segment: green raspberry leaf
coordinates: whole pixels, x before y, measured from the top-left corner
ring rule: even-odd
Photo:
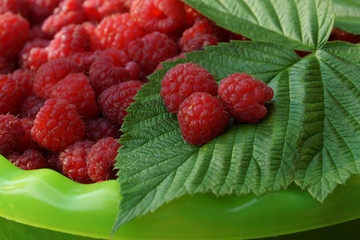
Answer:
[[[334,15],[330,0],[186,0],[184,1],[212,20],[222,27],[247,37],[253,40],[272,42],[285,44],[290,48],[305,51],[313,51],[322,47],[326,42],[330,34],[334,20]]]
[[[335,20],[335,27],[339,28],[347,32],[355,34],[360,34],[360,1],[358,0],[333,0],[333,3],[336,17]]]

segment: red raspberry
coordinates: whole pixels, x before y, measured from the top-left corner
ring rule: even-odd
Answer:
[[[97,118],[99,119],[92,120],[88,120],[86,121],[85,132],[85,138],[91,140],[96,141],[106,137],[120,138],[120,131],[115,126],[105,119],[103,118]]]
[[[27,40],[29,36],[29,25],[28,21],[19,15],[8,12],[0,15],[0,57],[4,57],[10,59],[16,58],[21,49]]]
[[[211,21],[206,18],[201,18],[195,22],[194,25],[187,29],[182,33],[182,36],[179,41],[179,45],[182,50],[186,44],[187,46],[189,40],[194,38],[196,35],[201,34],[208,34],[215,35],[214,27],[213,26],[211,22]]]
[[[131,58],[139,65],[142,70],[147,75],[153,72],[158,64],[163,61],[178,54],[177,44],[172,40],[165,34],[157,32],[153,32],[144,36],[143,38],[132,41],[128,46],[127,50]]]
[[[51,15],[56,7],[58,7],[59,3],[63,0],[27,0],[30,2],[31,8],[30,7],[31,14],[29,14],[29,18],[30,18],[32,22],[36,23],[40,23],[41,22],[46,18]]]
[[[45,63],[47,60],[47,53],[44,48],[48,46],[50,42],[49,40],[37,38],[33,40],[26,43],[23,47],[19,54],[19,66],[21,66],[26,69],[30,69],[30,70],[35,72],[41,64]]]
[[[100,140],[95,144],[91,148],[89,153],[87,157],[87,162],[86,169],[87,167],[87,172],[91,179],[95,182],[111,179],[114,179],[117,171],[113,169],[115,164],[115,159],[117,155],[117,151],[121,145],[117,141],[117,140],[111,137],[107,137]]]
[[[24,99],[33,94],[34,76],[31,72],[22,70],[23,69],[19,69],[8,75],[15,80],[18,85],[18,87],[20,90],[22,94],[21,100],[22,99]]]
[[[134,0],[131,6],[130,11],[131,16],[138,21],[143,28],[149,32],[154,32],[156,31],[164,33],[173,33],[181,30],[185,23],[186,17],[185,6],[183,2],[179,0]]]
[[[16,14],[20,13],[22,16],[27,17],[29,9],[29,2],[26,0],[1,0],[0,3],[0,14],[4,13],[8,11],[12,12],[12,13]]]
[[[23,100],[23,93],[22,89],[19,85],[19,83],[15,81],[16,80],[7,75],[0,75],[0,114],[5,114],[10,113],[16,115],[21,104]]]
[[[111,86],[115,85],[122,82],[132,79],[137,79],[140,71],[140,67],[134,62],[132,62],[125,52],[117,49],[107,49],[99,53],[97,53],[98,57],[91,66],[89,72],[90,78],[90,82],[96,93],[98,95],[103,91]]]
[[[41,25],[37,24],[39,25],[32,25],[30,29],[29,40],[30,41],[36,39],[45,39],[50,40],[48,35],[41,30]]]
[[[85,14],[87,20],[94,22],[99,22],[106,16],[113,15],[111,14],[126,12],[126,7],[122,5],[124,0],[110,0],[112,1],[106,0],[86,0],[83,2],[83,6]]]
[[[89,51],[91,47],[91,42],[90,37],[84,26],[80,25],[70,24],[70,25],[63,27],[60,31],[56,33],[53,40],[51,41],[49,46],[47,47],[48,57],[49,60],[60,58],[64,58],[69,56],[77,52],[82,52]]]
[[[39,169],[43,168],[47,168],[48,166],[47,160],[43,157],[41,153],[35,150],[31,149],[26,149],[22,155],[19,155],[21,154],[15,152],[11,154],[10,153],[9,159],[14,165],[22,169],[27,170]]]
[[[208,34],[198,34],[193,38],[188,41],[182,48],[182,52],[191,52],[197,50],[204,50],[204,47],[211,45],[216,45],[218,44],[218,40],[214,35]]]
[[[77,52],[67,57],[67,59],[76,63],[77,63],[79,71],[87,74],[87,76],[91,65],[97,58],[98,57],[96,52]]]
[[[169,112],[173,113],[177,112],[181,103],[189,96],[194,92],[207,92],[216,97],[218,86],[212,75],[207,70],[200,66],[192,63],[185,63],[183,64],[179,64],[177,65],[166,73],[161,83],[162,87],[161,92],[161,96],[164,100],[164,103],[167,108]]]
[[[14,150],[19,140],[25,133],[24,129],[22,127],[21,122],[19,119],[12,115],[8,114],[5,115],[1,114],[0,117],[0,154],[5,155]]]
[[[49,168],[61,173],[62,173],[62,167],[61,163],[59,159],[59,154],[57,153],[49,152],[46,157],[48,164]]]
[[[30,96],[24,100],[20,107],[19,114],[21,118],[28,118],[35,119],[36,114],[37,114],[40,109],[44,104],[44,100],[41,98],[35,95],[32,95]]]
[[[93,181],[89,177],[87,173],[86,166],[87,157],[89,153],[91,148],[95,143],[92,141],[79,141],[67,147],[64,151],[60,152],[59,156],[59,160],[62,167],[62,171],[64,175],[77,182],[84,183],[90,183]]]
[[[106,17],[100,22],[96,28],[96,34],[103,48],[116,48],[122,50],[127,48],[128,43],[145,35],[147,33],[143,29],[139,24],[139,23],[132,19],[128,13],[121,14],[116,14]]]
[[[77,141],[81,140],[84,135],[84,125],[80,116],[77,111],[75,106],[64,99],[48,99],[45,103],[36,116],[33,127],[31,131],[32,138],[41,146],[54,152],[58,152],[64,149],[69,145]]]
[[[329,41],[336,41],[336,40],[349,42],[352,43],[360,43],[360,35],[356,35],[343,31],[342,30],[337,28],[333,28],[331,34],[329,38]]]
[[[25,151],[27,149],[33,149],[38,151],[42,151],[43,149],[32,139],[31,134],[31,129],[33,126],[34,120],[30,118],[21,118],[20,121],[25,133],[24,134],[18,141],[18,142],[16,145],[16,151],[21,153]]]
[[[48,99],[50,96],[53,88],[56,83],[61,80],[65,77],[70,73],[78,72],[78,68],[77,64],[67,59],[57,59],[48,62],[40,66],[35,76],[34,86],[34,90],[37,95],[42,98]]]
[[[198,12],[198,11],[186,4],[185,3],[186,21],[185,19],[186,26],[190,26],[194,24],[195,20],[200,16],[202,15]]]
[[[90,36],[91,45],[91,49],[89,50],[94,51],[100,49],[102,49],[101,43],[99,39],[96,34],[96,27],[93,23],[89,22],[85,22],[81,24],[86,30],[87,31],[89,36]]]
[[[5,58],[0,56],[0,74],[6,74],[12,71],[15,67],[15,63],[12,61],[8,60]]]
[[[82,0],[63,0],[59,5],[54,11],[53,14],[46,18],[42,25],[42,31],[51,36],[55,35],[59,31],[60,31],[62,27],[72,24],[79,24],[85,21],[85,15],[82,6]]]
[[[72,73],[67,75],[64,79],[60,81],[54,86],[51,94],[51,98],[55,98],[60,99],[60,98],[65,99],[71,103],[71,104],[75,105],[77,109],[79,114],[85,118],[93,118],[98,116],[99,112],[96,102],[95,93],[93,89],[90,85],[89,81],[86,75],[82,73]]]
[[[219,135],[225,130],[228,125],[230,114],[226,110],[225,104],[216,97],[204,92],[195,92],[185,99],[183,103],[181,103],[178,113],[178,120],[182,134],[183,138],[189,143],[195,145],[202,145],[208,142]]]
[[[223,79],[220,83],[218,93],[221,100],[224,101],[232,117],[241,122],[255,123],[266,116],[267,110],[263,103],[271,100],[274,94],[272,89],[265,84],[265,83],[250,76],[245,73],[235,73]]]
[[[123,118],[127,115],[126,108],[130,106],[132,102],[134,102],[133,98],[141,87],[143,82],[139,81],[132,80],[125,82],[113,86],[105,90],[99,95],[98,100],[100,107],[100,109],[106,119],[117,126],[121,126],[123,122]]]

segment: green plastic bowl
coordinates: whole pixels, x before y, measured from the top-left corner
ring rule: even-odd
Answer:
[[[252,195],[242,196],[230,196],[218,198],[210,194],[188,195],[163,206],[155,212],[136,219],[120,228],[110,239],[141,239],[145,240],[159,239],[252,239],[294,233],[323,227],[354,220],[360,218],[360,177],[354,177],[344,186],[338,186],[334,193],[322,204],[312,198],[307,192],[299,190],[296,186],[292,186],[285,190],[265,195],[258,198]],[[119,193],[119,184],[113,180],[87,185],[74,182],[54,171],[47,169],[25,171],[17,168],[6,159],[0,155],[0,217],[12,220],[32,226],[71,234],[105,239],[109,239],[111,230],[117,214],[117,208],[121,197]]]

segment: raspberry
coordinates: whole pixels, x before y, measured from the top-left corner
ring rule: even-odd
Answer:
[[[60,98],[65,99],[70,103],[76,106],[79,114],[85,118],[89,118],[96,117],[100,113],[96,104],[95,93],[93,89],[90,85],[87,76],[82,73],[72,73],[67,75],[64,79],[60,81],[54,86],[51,94],[51,98],[55,98],[60,99]]]
[[[186,18],[185,6],[184,3],[179,0],[134,0],[131,6],[130,11],[131,16],[138,21],[143,28],[149,32],[153,32],[172,33],[179,31],[184,26]]]
[[[14,116],[9,114],[4,115],[2,113],[0,116],[0,154],[5,155],[14,150],[19,140],[25,133],[24,129],[22,128],[21,121]]]
[[[183,103],[181,103],[178,113],[178,120],[182,134],[183,138],[189,143],[195,145],[202,145],[208,142],[219,135],[225,130],[227,126],[229,121],[230,115],[226,110],[225,104],[216,97],[204,92],[195,92],[185,99]]]
[[[12,12],[12,13],[16,14],[20,13],[22,16],[27,17],[29,9],[29,2],[26,0],[1,0],[0,3],[0,14],[4,13],[8,11]]]
[[[266,116],[267,110],[263,103],[271,100],[274,94],[272,89],[265,84],[265,83],[250,76],[245,73],[235,73],[223,79],[220,83],[218,93],[221,100],[224,101],[232,117],[241,122],[255,123]]]
[[[132,19],[128,13],[124,13],[122,14],[116,14],[106,17],[100,22],[96,28],[96,34],[100,42],[101,42],[102,48],[116,48],[121,50],[127,48],[128,43],[132,41],[145,35],[147,33],[143,29],[139,24],[139,23]]]
[[[98,57],[91,66],[89,72],[90,78],[90,82],[96,93],[98,95],[103,91],[113,85],[132,79],[137,79],[140,71],[140,67],[134,62],[132,62],[125,52],[117,49],[107,49],[99,53],[97,53]]]
[[[81,140],[84,135],[84,125],[80,116],[77,111],[75,106],[64,99],[48,99],[45,103],[36,116],[34,121],[34,125],[31,131],[32,138],[41,146],[54,152],[58,152],[64,149],[69,145],[77,141]]]
[[[26,149],[22,155],[20,155],[15,152],[11,154],[10,153],[9,159],[14,165],[22,169],[27,170],[39,169],[48,167],[48,164],[46,160],[42,155],[41,153],[35,150],[31,149]]]
[[[343,31],[342,30],[337,28],[333,28],[331,34],[329,38],[329,41],[335,41],[337,40],[344,41],[352,43],[359,43],[360,41],[360,35],[356,35]]]
[[[91,140],[96,141],[106,137],[120,138],[120,132],[115,126],[105,119],[103,118],[97,118],[99,119],[92,120],[88,120],[86,121],[85,132],[85,138]]]
[[[4,114],[9,113],[16,115],[21,104],[23,99],[23,92],[21,87],[20,87],[18,82],[14,79],[7,75],[0,75],[0,114]]]
[[[178,51],[176,43],[172,40],[165,34],[157,32],[153,32],[144,36],[143,38],[132,41],[128,46],[127,50],[130,56],[135,62],[139,64],[140,68],[144,71],[146,75],[152,73],[160,62],[165,60],[176,55]]]
[[[161,91],[161,96],[164,100],[164,103],[167,108],[169,112],[173,113],[177,112],[181,103],[189,96],[194,92],[207,92],[212,95],[216,96],[218,87],[216,82],[211,74],[207,70],[200,66],[192,63],[186,63],[182,64],[177,65],[166,73],[161,83],[162,88]]]
[[[36,39],[45,39],[49,40],[49,36],[41,30],[41,25],[32,25],[30,29],[29,39],[28,40],[30,41]]]
[[[28,21],[19,15],[8,12],[0,15],[0,57],[4,57],[10,59],[16,58],[21,49],[27,40],[29,36],[29,25]]]
[[[202,15],[198,12],[198,11],[186,4],[185,3],[186,21],[185,19],[186,26],[190,26],[194,24],[195,20],[200,16]]]
[[[31,69],[29,70],[35,71],[37,70],[39,66],[47,61],[47,55],[46,50],[42,49],[48,46],[50,42],[46,39],[41,39],[37,38],[30,41],[28,41],[23,47],[19,54],[19,66],[21,66],[26,69]],[[36,49],[36,50],[31,53],[32,49]]]
[[[30,2],[31,8],[30,7],[31,14],[29,14],[29,16],[32,22],[36,23],[40,23],[41,22],[46,18],[51,15],[56,7],[58,7],[59,3],[63,0],[27,0]]]
[[[196,35],[201,34],[209,34],[214,35],[215,33],[212,23],[206,18],[201,18],[195,22],[191,27],[185,30],[182,34],[182,36],[179,41],[179,45],[182,50],[186,44],[187,46],[189,40],[194,38]]]
[[[62,167],[62,171],[64,175],[77,182],[84,183],[90,183],[93,181],[89,177],[86,170],[86,159],[89,152],[94,143],[93,141],[79,141],[67,147],[64,151],[60,152],[59,156],[59,160]]]
[[[69,56],[77,52],[82,52],[89,51],[91,47],[91,42],[90,37],[88,33],[85,28],[81,25],[70,24],[70,25],[63,27],[60,31],[56,33],[53,40],[51,41],[49,46],[47,47],[48,57],[49,60],[60,58],[64,58]]]
[[[35,119],[36,114],[37,114],[40,109],[44,104],[44,100],[41,98],[35,95],[32,95],[30,96],[24,100],[20,107],[19,114],[21,118],[28,118]]]
[[[89,22],[86,22],[82,23],[82,25],[86,30],[87,31],[89,36],[90,36],[91,45],[91,49],[89,50],[94,51],[100,49],[102,49],[101,43],[96,34],[96,27],[93,23]]]
[[[60,31],[62,27],[72,24],[79,24],[85,21],[85,15],[82,6],[82,0],[63,0],[59,5],[54,11],[53,14],[46,18],[42,25],[42,31],[51,36],[55,35],[59,31]]]
[[[21,119],[20,119],[22,127],[23,128],[25,133],[24,134],[18,141],[18,142],[16,145],[16,151],[21,153],[25,151],[27,149],[33,149],[39,151],[40,151],[43,149],[32,139],[31,134],[31,129],[33,126],[34,120],[30,118],[23,118]]]
[[[182,52],[191,52],[197,50],[204,50],[204,47],[211,45],[216,45],[218,44],[218,40],[214,35],[208,34],[198,34],[193,38],[188,41],[182,48]]]
[[[57,153],[49,152],[46,157],[46,160],[47,158],[49,168],[50,168],[58,172],[62,173],[62,165],[59,159],[59,154]]]
[[[110,0],[112,1],[106,0],[86,0],[83,2],[83,6],[85,14],[87,20],[94,22],[99,22],[106,16],[108,16],[117,13],[126,12],[126,9],[124,5],[123,7],[123,0]]]
[[[130,106],[132,102],[134,102],[133,98],[141,87],[143,83],[141,81],[129,80],[131,81],[124,82],[113,86],[105,90],[99,95],[98,100],[100,107],[100,109],[106,119],[117,126],[121,126],[123,122],[123,118],[127,115],[126,108]]]
[[[24,99],[33,94],[34,76],[31,72],[22,70],[23,69],[19,69],[13,72],[14,73],[9,74],[10,77],[15,80],[22,94],[21,99]]]
[[[67,59],[55,59],[57,60],[52,60],[40,66],[35,76],[34,86],[34,90],[37,95],[42,98],[48,99],[50,96],[53,88],[56,83],[66,77],[69,73],[78,72],[78,68],[77,64]]]
[[[97,56],[96,52],[78,52],[73,54],[66,58],[70,61],[77,63],[79,71],[82,72],[86,73],[88,75],[89,70],[92,63],[96,60]]]
[[[107,137],[100,140],[95,144],[91,148],[89,153],[87,157],[87,164],[86,166],[88,174],[93,181],[96,182],[115,178],[116,172],[114,169],[115,162],[115,158],[117,155],[117,151],[121,145],[117,141],[117,140],[111,137]]]

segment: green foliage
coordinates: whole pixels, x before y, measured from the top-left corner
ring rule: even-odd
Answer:
[[[334,9],[336,14],[335,27],[339,28],[347,32],[355,34],[360,34],[360,1],[358,0],[333,0]]]
[[[144,85],[135,98],[136,102],[128,109],[129,113],[121,129],[123,133],[116,166],[119,170],[118,180],[121,184],[122,199],[119,213],[114,229],[138,216],[154,211],[163,204],[186,194],[211,192],[218,196],[233,194],[246,194],[252,192],[259,195],[285,188],[295,181],[301,188],[306,189],[319,201],[324,201],[338,184],[343,184],[353,174],[359,174],[360,160],[360,149],[356,146],[360,141],[360,96],[360,46],[341,42],[325,43],[332,28],[334,17],[331,2],[326,0],[293,1],[289,0],[254,1],[246,0],[237,1],[229,0],[185,0],[190,4],[222,26],[256,40],[244,42],[236,41],[208,47],[205,51],[200,51],[187,54],[185,59],[164,63],[164,68],[151,75],[150,82]],[[212,73],[217,81],[235,72],[246,72],[265,82],[275,90],[274,100],[267,105],[269,112],[266,118],[256,124],[240,124],[232,121],[226,132],[201,147],[188,144],[182,138],[176,116],[167,111],[160,96],[161,81],[167,70],[182,62],[192,62],[202,66]],[[300,59],[292,49],[313,50],[310,55]]]

